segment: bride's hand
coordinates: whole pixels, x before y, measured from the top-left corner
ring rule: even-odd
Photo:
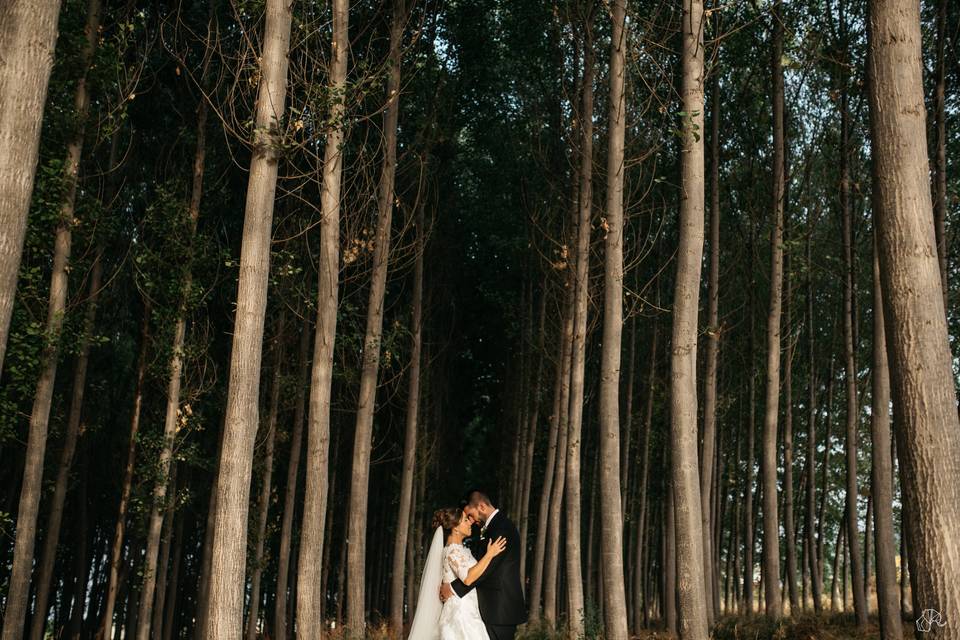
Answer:
[[[506,548],[506,539],[502,535],[495,540],[491,540],[488,542],[487,555],[492,558],[504,552]]]

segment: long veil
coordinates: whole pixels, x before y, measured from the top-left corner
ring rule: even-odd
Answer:
[[[436,640],[439,636],[439,619],[442,607],[439,597],[439,590],[442,579],[443,529],[439,526],[434,534],[428,554],[425,561],[415,613],[407,640]]]

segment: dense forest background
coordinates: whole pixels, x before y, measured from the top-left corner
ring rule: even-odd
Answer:
[[[477,486],[520,528],[529,637],[625,637],[651,634],[705,637],[905,637],[920,618],[933,638],[960,638],[960,425],[957,421],[960,176],[960,4],[946,0],[834,0],[722,2],[639,0],[155,0],[4,0],[0,6],[0,321],[0,603],[4,640],[59,638],[403,637],[413,614],[432,513]]]

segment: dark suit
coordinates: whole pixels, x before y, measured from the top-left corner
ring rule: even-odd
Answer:
[[[460,579],[450,585],[459,598],[467,595],[473,588],[477,589],[480,612],[491,640],[512,640],[518,625],[527,621],[527,614],[520,577],[520,558],[521,542],[518,530],[503,512],[497,512],[481,538],[477,535],[472,536],[474,543],[470,545],[473,555],[479,560],[486,554],[488,542],[502,536],[506,539],[506,550],[494,558],[481,576],[470,586],[465,585]]]

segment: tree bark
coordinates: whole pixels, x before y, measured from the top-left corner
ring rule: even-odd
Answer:
[[[384,152],[378,196],[378,219],[374,242],[373,267],[369,294],[363,352],[363,360],[355,428],[355,434],[348,514],[348,563],[347,624],[349,633],[356,637],[364,636],[366,611],[364,599],[367,516],[371,452],[382,333],[384,299],[390,254],[391,223],[395,197],[394,192],[396,165],[397,127],[399,109],[401,41],[406,15],[405,0],[395,0],[390,30],[390,58],[387,82],[387,104],[384,116]]]
[[[264,566],[264,553],[267,529],[267,523],[272,492],[272,482],[276,429],[279,410],[282,362],[284,362],[283,335],[286,324],[285,314],[281,312],[273,347],[274,351],[274,364],[269,401],[269,410],[266,427],[266,441],[264,447],[263,466],[256,524],[255,543],[252,564],[250,595],[250,603],[246,628],[246,640],[257,640],[261,592],[261,584]]]
[[[784,405],[783,444],[784,448],[783,495],[783,516],[786,557],[786,589],[790,604],[790,614],[795,615],[800,609],[800,602],[797,589],[797,566],[796,533],[794,505],[794,491],[793,468],[794,464],[793,431],[793,384],[792,379],[795,344],[791,338],[793,332],[791,312],[793,291],[791,275],[791,262],[789,254],[784,257],[785,273],[785,293],[784,310],[787,338],[784,378]]]
[[[712,504],[712,485],[716,447],[717,374],[720,332],[718,307],[719,297],[720,211],[719,184],[719,148],[720,94],[719,81],[715,81],[712,87],[710,149],[711,158],[710,177],[710,247],[707,301],[706,351],[704,370],[702,453],[700,463],[700,490],[702,503]],[[713,526],[711,509],[703,509],[701,518],[708,625],[712,626],[718,612],[713,605],[713,572],[714,552],[711,537]]]
[[[868,76],[872,151],[877,199],[874,207],[893,396],[897,422],[897,450],[910,531],[911,569],[927,567],[931,570],[913,570],[916,586],[915,601],[940,612],[960,611],[960,555],[956,551],[956,533],[960,528],[960,429],[937,256],[928,173],[921,67],[921,40],[919,4],[906,0],[892,0],[868,4]],[[960,626],[948,624],[936,631],[943,638],[960,638]]]
[[[43,549],[35,580],[36,594],[30,636],[32,640],[42,640],[49,608],[48,604],[51,582],[59,539],[68,481],[78,440],[82,432],[81,420],[91,340],[93,336],[97,307],[102,281],[102,260],[99,254],[95,259],[91,272],[79,354],[77,358],[65,436],[57,468],[57,472],[47,525]]]
[[[609,640],[625,640],[628,636],[627,613],[624,580],[621,501],[619,463],[620,450],[619,399],[623,302],[624,151],[626,118],[625,82],[626,68],[625,60],[628,45],[625,15],[627,0],[612,0],[612,33],[610,55],[610,74],[609,137],[607,155],[607,188],[604,250],[604,301],[603,332],[600,367],[600,442],[601,543],[603,572],[603,601],[605,624],[605,637]],[[696,456],[696,425],[694,416],[693,456]],[[696,321],[694,316],[694,337]]]
[[[408,394],[406,413],[401,482],[391,581],[391,605],[390,624],[394,632],[402,635],[404,606],[404,574],[408,568],[413,573],[413,567],[406,567],[408,540],[413,500],[413,484],[417,461],[417,438],[420,398],[423,310],[423,286],[424,272],[425,226],[422,203],[417,207],[416,222],[416,256],[414,265],[411,320],[411,347]]]
[[[296,510],[296,497],[302,448],[303,428],[310,361],[310,324],[309,317],[305,316],[300,334],[298,382],[285,489],[283,512],[280,533],[280,543],[278,556],[277,581],[274,605],[273,637],[277,640],[286,640],[288,608],[288,589],[290,581],[291,553],[293,523]]]
[[[90,97],[87,76],[98,43],[101,18],[101,0],[88,0],[79,78],[74,93],[74,128],[69,137],[63,172],[63,192],[55,237],[47,315],[44,331],[45,343],[40,359],[41,367],[29,424],[23,479],[17,517],[14,550],[2,634],[2,640],[21,640],[29,601],[29,588],[33,559],[46,444],[50,414],[59,359],[68,288],[73,227],[77,224],[75,206],[78,178]],[[0,183],[14,182],[13,203],[0,205],[14,223],[11,238],[5,228],[0,240],[3,249],[9,244],[11,258],[16,254],[16,264],[8,264],[8,251],[3,251],[0,278],[9,280],[8,265],[12,270],[13,283],[3,283],[0,296],[0,340],[5,348],[10,312],[6,310],[8,295],[12,307],[16,275],[24,234],[16,228],[25,211],[20,214],[18,182],[24,187],[25,168],[3,167],[10,170]],[[11,15],[1,15],[0,32],[4,37],[20,37],[12,20],[25,17],[17,14],[19,7],[10,7]],[[17,159],[35,169],[36,153]],[[4,128],[0,134],[12,135],[6,131],[7,106],[0,110]],[[14,67],[10,71],[30,74],[27,70]],[[12,96],[11,104],[20,107],[20,101]],[[0,88],[3,96],[8,90],[5,82]],[[31,143],[23,139],[28,155]],[[16,121],[30,129],[30,122]],[[26,207],[29,207],[29,190],[26,196]]]
[[[546,530],[553,532],[560,531],[560,506],[563,502],[566,468],[564,456],[566,451],[568,434],[568,415],[570,387],[571,358],[573,334],[573,314],[574,298],[572,283],[568,287],[568,292],[563,320],[562,339],[562,359],[558,366],[560,370],[559,401],[555,407],[557,414],[557,458],[554,467],[554,474],[548,506],[549,512],[546,521]],[[546,551],[543,593],[543,619],[551,626],[555,626],[557,619],[558,569],[559,561],[559,535],[551,535],[546,542]]]
[[[637,620],[634,625],[638,630],[641,618],[644,629],[648,626],[649,620],[647,608],[646,571],[647,546],[648,514],[648,492],[650,457],[650,444],[656,376],[656,361],[659,333],[659,324],[654,320],[653,325],[650,351],[647,390],[643,429],[643,441],[641,446],[640,475],[639,487],[637,495],[640,501],[639,513],[636,530],[636,547],[641,558],[635,567],[635,579],[637,586],[634,595],[635,616]]]
[[[593,162],[594,60],[591,10],[584,19],[583,68],[581,106],[575,125],[581,132],[579,159],[579,202],[573,227],[576,231],[575,259],[573,324],[567,441],[564,451],[566,464],[564,510],[566,532],[564,537],[568,604],[567,608],[569,631],[574,638],[583,634],[585,610],[581,561],[581,450],[584,397],[587,320],[589,295],[590,237],[593,200]]]
[[[808,471],[806,479],[805,533],[809,547],[808,559],[811,588],[815,611],[818,615],[822,610],[822,573],[820,566],[815,537],[816,487],[815,483],[816,457],[816,395],[815,338],[814,294],[812,276],[812,242],[813,222],[809,219],[806,242],[807,295],[808,379],[807,436],[806,453]]]
[[[61,0],[9,0],[0,9],[0,50],[4,51],[4,63],[0,68],[0,138],[0,220],[5,221],[0,227],[0,372],[2,372],[15,296],[18,275],[39,154],[39,144],[44,110],[58,32],[58,22]]]
[[[530,496],[532,492],[532,481],[535,447],[540,418],[541,394],[543,379],[544,362],[546,358],[545,345],[546,323],[547,283],[545,279],[540,301],[537,350],[537,365],[531,399],[532,407],[530,413],[525,461],[524,489],[522,493],[520,522],[521,556],[521,584],[527,585],[526,575],[527,557],[530,522]]]
[[[304,509],[297,575],[296,616],[298,632],[307,638],[318,638],[323,634],[321,578],[321,567],[313,559],[323,553],[327,499],[330,417],[334,346],[336,333],[339,275],[340,200],[343,166],[341,147],[344,140],[345,97],[332,102],[328,120],[333,123],[327,133],[321,197],[320,248],[318,275],[318,307],[310,390]],[[332,95],[343,96],[346,89],[347,60],[349,51],[349,0],[333,0],[333,35],[329,84]]]
[[[268,0],[260,70],[260,85],[256,108],[254,141],[247,192],[234,330],[220,465],[215,492],[216,500],[205,635],[223,640],[239,640],[242,635],[243,619],[243,599],[250,483],[258,419],[258,405],[264,327],[268,285],[271,231],[281,140],[281,125],[285,109],[292,14],[292,3],[286,0]]]
[[[773,93],[773,175],[771,229],[771,265],[770,298],[767,322],[767,375],[761,463],[763,523],[763,547],[762,568],[765,610],[767,616],[780,617],[782,613],[780,574],[779,520],[777,494],[777,440],[779,404],[783,263],[784,152],[784,100],[782,60],[783,44],[782,1],[778,0],[772,13],[773,26],[772,69]]]
[[[679,600],[679,632],[682,639],[706,639],[708,635],[707,563],[704,558],[704,533],[702,529],[702,505],[697,465],[697,402],[696,379],[698,304],[704,237],[704,144],[700,133],[703,129],[704,89],[703,30],[705,23],[702,0],[684,0],[682,21],[682,127],[680,233],[674,294],[671,366],[671,461],[676,533],[677,588]]]
[[[541,596],[545,591],[545,555],[547,540],[548,519],[552,513],[549,509],[553,492],[553,486],[558,456],[559,427],[561,410],[563,377],[568,368],[564,365],[568,359],[568,343],[564,331],[559,336],[559,345],[554,384],[552,410],[549,420],[549,429],[543,484],[541,490],[537,518],[537,532],[534,546],[533,575],[531,581],[528,604],[529,608],[529,620],[536,621],[540,620],[541,606]],[[568,288],[564,310],[569,306],[569,301],[572,294]],[[566,326],[565,313],[561,320],[561,325]]]
[[[172,532],[176,516],[175,505],[178,467],[174,464],[171,468],[170,486],[173,492],[172,500],[168,499],[164,512],[160,551],[156,574],[155,601],[152,611],[149,636],[158,640],[162,637],[162,630],[167,593],[167,579],[172,541]]]

